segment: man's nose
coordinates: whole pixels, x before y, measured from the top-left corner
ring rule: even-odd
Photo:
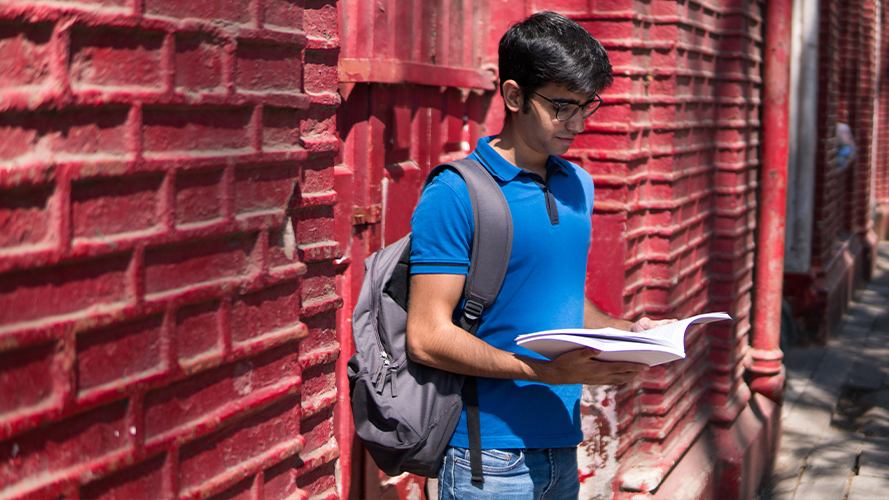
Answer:
[[[566,122],[566,128],[570,131],[577,133],[583,132],[585,127],[585,120],[583,116],[583,110],[577,110],[579,111]]]

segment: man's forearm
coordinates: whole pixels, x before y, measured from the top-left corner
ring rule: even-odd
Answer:
[[[629,331],[634,322],[613,317],[603,312],[590,301],[585,298],[584,317],[584,328],[591,329],[605,328],[608,327]]]

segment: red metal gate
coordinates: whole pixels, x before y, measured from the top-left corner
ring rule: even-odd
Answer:
[[[343,257],[338,264],[338,292],[345,302],[337,321],[338,338],[342,349],[337,368],[339,396],[335,426],[340,445],[341,490],[345,498],[362,499],[386,497],[418,498],[424,483],[416,478],[402,477],[392,480],[382,475],[355,440],[350,414],[345,364],[352,353],[350,315],[364,275],[363,260],[373,252],[410,232],[410,214],[419,199],[421,185],[430,168],[444,161],[465,156],[481,134],[494,91],[494,72],[485,69],[485,40],[488,14],[485,0],[469,0],[437,3],[418,0],[385,0],[381,2],[341,2],[339,6],[342,48],[339,64],[340,92],[344,100],[338,114],[338,131],[343,144],[336,168],[336,189],[339,199],[336,217],[336,230]]]

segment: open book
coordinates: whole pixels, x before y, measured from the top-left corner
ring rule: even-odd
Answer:
[[[641,332],[635,333],[612,328],[592,329],[574,329],[552,330],[522,335],[516,338],[517,343],[549,359],[553,359],[568,351],[584,347],[589,347],[602,352],[595,359],[605,361],[625,361],[645,364],[653,366],[676,360],[685,358],[684,338],[687,328],[694,324],[703,324],[732,319],[727,313],[707,313]]]

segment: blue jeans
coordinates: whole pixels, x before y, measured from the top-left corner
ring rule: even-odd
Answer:
[[[445,459],[438,475],[439,500],[554,500],[577,499],[579,492],[579,482],[576,447],[521,450],[515,449],[483,450],[482,457],[484,484],[478,485],[471,482],[469,450],[464,448],[449,447],[446,452]]]

